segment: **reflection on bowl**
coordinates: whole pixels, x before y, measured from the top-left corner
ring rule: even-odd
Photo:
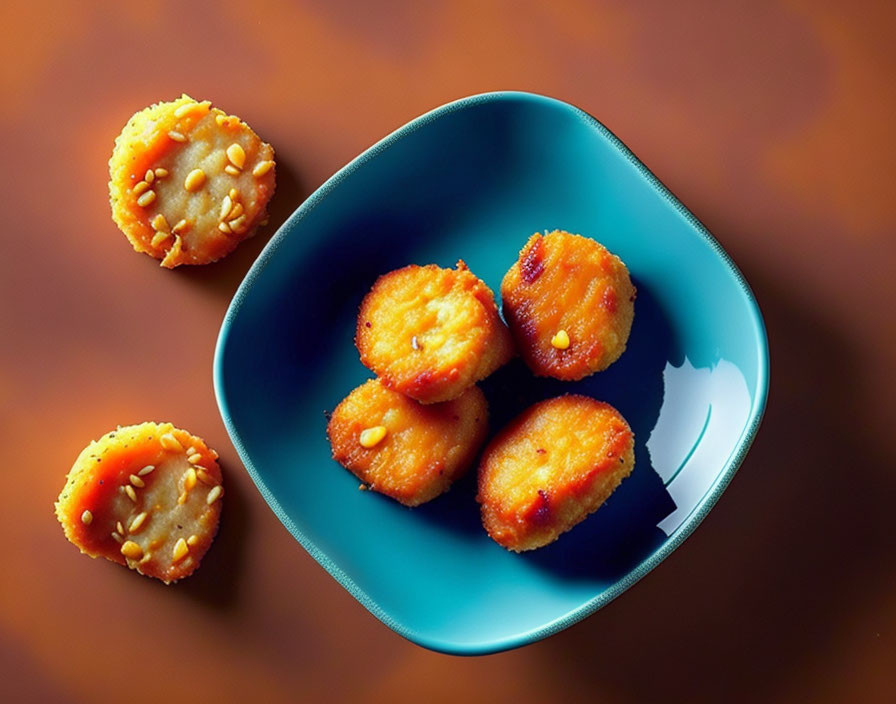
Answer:
[[[657,526],[671,536],[688,517],[690,511],[711,488],[718,475],[718,458],[735,448],[746,428],[750,405],[750,397],[745,379],[739,368],[726,360],[720,360],[714,367],[696,368],[686,358],[680,366],[667,365],[663,371],[664,401],[659,417],[646,443],[655,468],[677,508]]]
[[[215,362],[216,391],[223,418],[250,475],[278,517],[302,545],[369,610],[403,636],[433,649],[466,654],[499,651],[545,637],[596,611],[652,569],[698,525],[732,477],[757,431],[767,392],[767,346],[760,313],[742,277],[712,237],[617,139],[592,118],[566,103],[530,94],[497,92],[452,103],[409,123],[338,172],[292,215],[258,258],[235,296],[222,327]],[[575,383],[534,378],[517,359],[483,382],[494,430],[536,400],[568,392],[588,394],[617,406],[636,434],[636,469],[602,508],[551,546],[519,556],[492,543],[480,525],[473,474],[431,503],[410,511],[372,492],[357,492],[358,481],[330,459],[323,414],[370,375],[359,362],[352,338],[359,301],[379,274],[410,263],[451,266],[461,257],[494,291],[531,232],[557,228],[595,237],[626,262],[639,292],[628,351],[606,371]]]

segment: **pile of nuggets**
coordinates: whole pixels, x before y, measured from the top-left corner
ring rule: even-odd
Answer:
[[[331,414],[327,430],[334,458],[362,481],[361,488],[377,491],[411,507],[435,499],[470,469],[488,436],[488,404],[477,383],[519,354],[534,375],[574,381],[608,368],[624,352],[633,322],[635,291],[624,263],[593,239],[559,230],[530,237],[502,281],[503,322],[491,290],[460,261],[455,269],[411,265],[380,276],[361,304],[355,339],[362,363],[378,376],[352,391]],[[548,545],[600,507],[634,467],[634,436],[623,416],[610,405],[585,396],[568,394],[533,404],[498,433],[480,454],[477,496],[485,529],[498,544],[517,553]]]

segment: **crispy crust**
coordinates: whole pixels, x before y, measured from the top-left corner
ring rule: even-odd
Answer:
[[[157,103],[133,115],[117,138],[110,162],[110,198],[113,219],[135,249],[161,260],[162,267],[171,268],[184,264],[197,265],[213,262],[227,255],[243,240],[252,236],[267,217],[266,207],[275,189],[275,171],[273,167],[260,177],[253,176],[253,170],[259,163],[274,160],[273,148],[265,143],[240,119],[211,106],[208,101],[198,102],[185,95],[177,100]],[[222,202],[232,187],[237,190],[245,218],[234,231],[224,232],[219,229]],[[152,203],[141,207],[137,200],[145,191],[135,190],[149,169],[166,169],[169,175],[156,178],[148,188],[158,195]],[[225,149],[233,143],[240,144],[245,154],[245,162],[239,174],[227,174],[223,169],[229,162]],[[207,177],[202,187],[191,193],[184,189],[185,176],[195,168],[202,168]],[[177,234],[170,230],[183,218],[190,223],[190,227]],[[160,228],[152,224],[160,213],[168,224]],[[185,141],[177,141],[168,135],[172,131],[185,136]],[[169,232],[168,238],[157,237],[158,231]]]
[[[387,387],[374,378],[354,390],[335,408],[327,428],[334,459],[352,472],[371,489],[382,493],[408,506],[416,506],[434,498],[447,490],[453,482],[468,470],[487,435],[487,402],[478,387],[471,387],[455,400],[425,406]],[[366,450],[360,443],[360,435],[364,429],[383,425],[387,430],[386,437],[373,447]]]
[[[611,405],[578,395],[567,395],[535,404],[514,420],[487,446],[480,461],[477,500],[481,505],[483,525],[494,540],[507,549],[518,552],[539,548],[552,542],[600,507],[634,466],[634,435],[624,419]]]
[[[102,557],[168,583],[186,577],[196,569],[213,541],[218,528],[222,500],[208,501],[210,491],[220,495],[221,475],[216,452],[208,447],[202,439],[172,425],[148,422],[133,426],[120,427],[88,445],[76,460],[55,505],[55,512],[68,540],[92,558]],[[137,542],[143,554],[138,560],[127,557],[121,552],[124,541]],[[187,555],[174,560],[174,548],[180,538],[186,540],[192,537]],[[135,519],[144,511],[146,516],[139,527],[131,528]],[[187,479],[190,467],[199,474],[194,483]],[[86,510],[93,516],[88,523],[81,518]],[[182,446],[170,445],[169,434]],[[148,473],[140,474],[142,468],[154,466]]]
[[[434,403],[453,399],[511,359],[514,353],[510,333],[500,318],[491,290],[460,261],[455,270],[441,268],[435,265],[404,267],[381,276],[361,304],[355,340],[363,363],[380,377],[385,385],[424,403]]]
[[[534,374],[565,380],[577,380],[606,368],[620,356],[625,349],[633,321],[636,290],[622,261],[593,239],[560,231],[554,231],[546,235],[534,234],[522,249],[518,259],[503,278],[501,289],[504,314],[522,357]],[[568,349],[557,349],[550,342],[559,329],[567,332],[570,342]]]

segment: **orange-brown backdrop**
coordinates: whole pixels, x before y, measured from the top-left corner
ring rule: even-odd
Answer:
[[[896,541],[889,515],[896,499],[894,326],[896,199],[893,195],[896,53],[892,4],[877,1],[599,2],[588,1],[321,2],[43,2],[6,0],[0,9],[0,94],[2,254],[0,258],[0,439],[3,486],[0,515],[0,699],[7,701],[385,701],[816,702],[896,700]],[[296,544],[267,508],[238,461],[215,407],[211,379],[213,346],[226,305],[248,266],[281,221],[335,169],[406,120],[451,99],[493,89],[532,89],[573,102],[606,122],[713,231],[752,283],[769,326],[773,378],[766,420],[752,451],[722,501],[690,540],[647,578],[604,610],[558,636],[515,652],[468,660],[436,654],[406,642],[370,616]],[[132,111],[185,91],[242,116],[277,149],[279,182],[270,227],[224,262],[197,270],[165,271],[131,249],[109,219],[106,162],[115,136]],[[67,469],[84,444],[116,425],[165,418],[203,435],[221,452],[229,489],[221,533],[199,574],[169,589],[110,564],[86,559],[65,541],[51,510]]]

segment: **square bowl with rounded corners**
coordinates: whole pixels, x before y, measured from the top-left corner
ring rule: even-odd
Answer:
[[[562,101],[527,93],[498,91],[449,103],[406,124],[338,171],[295,211],[265,248],[238,289],[223,322],[216,351],[214,377],[220,411],[242,461],[264,498],[292,535],[333,577],[379,619],[403,636],[426,647],[455,654],[482,654],[520,646],[553,634],[598,610],[654,568],[697,527],[730,481],[758,430],[768,390],[768,351],[762,316],[745,280],[715,239],[619,140],[591,116]],[[481,383],[489,401],[492,433],[534,401],[568,392],[584,393],[615,405],[630,422],[636,437],[636,468],[602,508],[550,546],[523,555],[504,551],[483,532],[475,499],[475,468],[445,495],[412,510],[378,494],[358,490],[359,481],[331,459],[324,414],[371,375],[360,363],[353,336],[359,303],[378,275],[411,263],[453,266],[461,257],[494,291],[531,233],[557,228],[596,238],[625,261],[639,292],[628,350],[608,370],[576,383],[534,378],[517,359]]]

